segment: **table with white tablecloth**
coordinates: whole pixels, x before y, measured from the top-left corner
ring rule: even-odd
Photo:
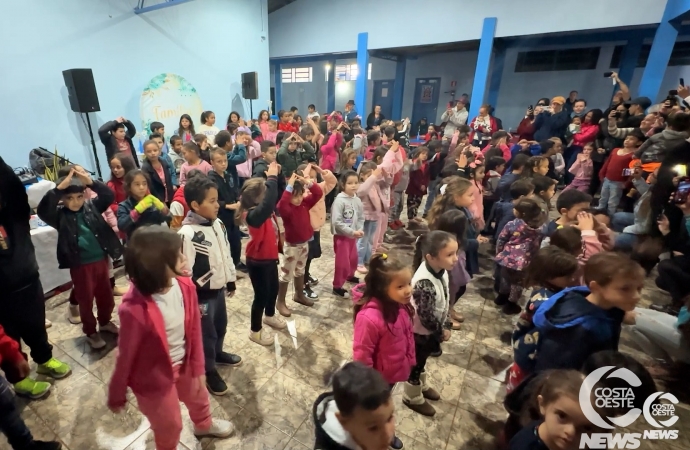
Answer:
[[[47,226],[43,226],[31,230],[31,235],[39,268],[40,278],[44,292],[46,293],[54,289],[71,281],[69,270],[63,269],[59,269],[56,252],[57,248],[58,233],[54,228]]]

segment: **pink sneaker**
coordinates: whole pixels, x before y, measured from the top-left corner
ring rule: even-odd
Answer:
[[[368,269],[363,265],[359,265],[356,270],[358,272],[362,274],[366,274],[368,273]]]

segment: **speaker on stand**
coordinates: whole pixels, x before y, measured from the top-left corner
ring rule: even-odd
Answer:
[[[69,69],[62,72],[66,87],[67,87],[70,106],[73,112],[86,113],[86,121],[85,125],[87,126],[99,179],[103,179],[92,130],[89,113],[100,111],[100,107],[92,71],[91,69]]]
[[[250,117],[253,121],[253,106],[252,101],[258,98],[258,76],[257,72],[242,73],[242,95],[244,99],[250,100]]]

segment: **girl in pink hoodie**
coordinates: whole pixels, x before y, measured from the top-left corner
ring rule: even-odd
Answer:
[[[483,192],[484,191],[483,182],[485,175],[485,166],[480,163],[481,162],[473,161],[475,162],[469,163],[466,170],[472,182],[472,189],[474,193],[473,201],[472,205],[468,208],[474,218],[476,228],[482,230],[485,224],[484,215]]]
[[[225,420],[212,418],[209,396],[206,389],[200,311],[195,287],[191,281],[186,259],[182,253],[182,241],[179,235],[165,226],[155,225],[141,228],[132,234],[125,253],[125,270],[131,281],[131,285],[118,310],[121,326],[117,358],[109,386],[107,404],[112,412],[121,412],[127,405],[127,389],[131,388],[141,413],[149,419],[157,450],[176,450],[183,427],[179,401],[186,405],[197,436],[228,437],[234,430],[233,424]]]
[[[568,171],[576,177],[573,180],[563,191],[574,189],[584,192],[588,192],[589,190],[591,178],[593,171],[593,163],[591,157],[591,155],[594,150],[594,146],[591,142],[584,146],[582,153],[578,154],[575,161]]]

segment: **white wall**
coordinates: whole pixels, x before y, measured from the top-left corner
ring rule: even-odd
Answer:
[[[369,31],[369,49],[380,49],[480,39],[484,17],[498,17],[496,37],[501,37],[652,24],[660,22],[666,2],[662,0],[628,0],[623,7],[616,1],[582,0],[578,3],[537,0],[491,0],[489,9],[486,2],[474,0],[408,0],[403,3],[391,0],[372,1],[364,0],[337,1],[333,0],[298,0],[269,15],[270,53],[271,58],[356,51],[358,33]],[[416,25],[416,14],[434,16],[433,24]],[[348,26],[341,26],[341,18],[348,18]],[[331,36],[331,38],[315,38],[315,36]]]
[[[91,115],[102,168],[106,169],[105,152],[95,132],[102,123],[122,115],[132,120],[139,130],[139,102],[143,89],[151,78],[161,73],[176,73],[186,78],[197,90],[204,109],[215,110],[219,124],[223,123],[231,110],[243,106],[248,116],[249,104],[241,99],[241,72],[259,72],[259,99],[253,103],[263,109],[269,97],[269,74],[268,31],[266,0],[200,0],[139,15],[132,13],[137,0],[63,0],[56,2],[37,0],[3,1],[3,16],[8,19],[0,29],[0,38],[4,44],[0,48],[0,78],[3,84],[0,96],[2,126],[6,131],[0,153],[11,166],[28,165],[28,150],[38,146],[54,149],[76,162],[92,169],[90,143],[79,116],[70,110],[61,70],[73,68],[92,68],[102,111]]]

